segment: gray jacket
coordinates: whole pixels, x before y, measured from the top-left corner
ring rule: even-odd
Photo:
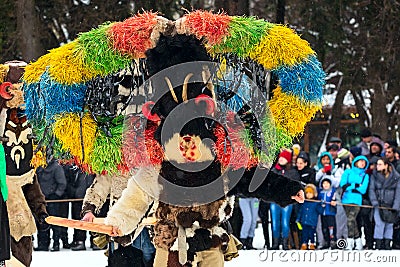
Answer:
[[[52,199],[55,197],[60,198],[64,195],[67,185],[67,183],[63,168],[59,165],[57,161],[53,160],[48,164],[46,168],[39,167],[36,172],[39,184],[43,193],[47,199]]]
[[[390,174],[388,178],[386,178],[378,171],[374,170],[371,176],[369,186],[369,196],[372,206],[381,206],[385,204],[394,209],[400,210],[400,175],[393,167],[393,171]]]

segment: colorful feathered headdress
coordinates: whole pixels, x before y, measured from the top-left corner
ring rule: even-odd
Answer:
[[[302,39],[290,28],[252,17],[230,16],[223,13],[217,14],[205,11],[192,11],[174,22],[151,12],[140,13],[122,22],[106,23],[86,33],[81,33],[76,40],[54,49],[26,67],[24,78],[24,87],[27,116],[37,134],[39,147],[45,147],[57,156],[73,160],[87,171],[98,173],[117,173],[139,165],[159,162],[163,155],[159,153],[160,148],[152,140],[152,129],[148,126],[141,136],[131,135],[136,130],[144,128],[139,110],[135,110],[139,115],[125,123],[124,115],[132,104],[139,106],[145,102],[150,93],[146,84],[148,70],[145,53],[156,47],[161,36],[178,34],[192,36],[200,40],[210,57],[220,68],[213,79],[215,99],[224,104],[217,108],[226,115],[227,124],[215,135],[221,139],[216,142],[215,148],[218,159],[228,167],[231,161],[237,167],[243,167],[234,157],[242,154],[232,153],[235,149],[249,155],[250,162],[271,164],[280,148],[291,146],[292,139],[303,133],[305,125],[321,107],[325,74],[308,42]],[[272,98],[261,103],[264,112],[257,122],[252,119],[246,120],[244,129],[228,131],[235,128],[229,124],[230,112],[236,112],[255,113],[254,108],[247,110],[243,108],[252,98],[252,81],[261,87],[268,71],[277,82]],[[150,149],[150,158],[140,158],[142,154],[131,150]],[[133,143],[132,138],[143,138],[142,146]],[[267,150],[260,149],[261,144],[267,145]],[[125,89],[125,94],[121,94],[121,87]],[[232,87],[236,88],[232,97]]]

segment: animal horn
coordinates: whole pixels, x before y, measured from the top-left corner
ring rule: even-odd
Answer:
[[[187,101],[188,100],[187,97],[187,88],[189,79],[193,76],[193,73],[189,73],[185,78],[184,80],[182,93],[182,97],[183,101]]]
[[[164,77],[165,80],[168,86],[173,98],[176,103],[178,103],[178,100],[173,88],[172,84],[169,78],[168,77]]]

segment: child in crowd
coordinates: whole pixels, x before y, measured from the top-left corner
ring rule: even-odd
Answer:
[[[369,181],[369,175],[365,173],[368,168],[369,164],[368,159],[364,156],[360,155],[353,159],[351,169],[347,169],[344,173],[341,180],[340,185],[343,191],[342,200],[342,204],[353,204],[351,205],[345,205],[344,208],[347,216],[348,236],[347,245],[346,250],[352,250],[355,242],[355,248],[359,250],[363,249],[363,246],[360,233],[358,229],[356,218],[360,210],[360,206],[362,203],[362,195],[366,193],[368,187]]]
[[[316,167],[317,171],[316,176],[316,182],[319,183],[322,178],[328,177],[331,179],[332,185],[332,186],[337,188],[339,185],[341,177],[343,173],[343,169],[339,168],[334,164],[334,160],[332,156],[329,152],[323,152],[319,158]]]
[[[336,200],[336,188],[331,187],[332,181],[327,177],[320,180],[318,198],[322,202],[323,212],[321,215],[322,232],[323,232],[324,239],[326,242],[322,248],[325,249],[329,247],[332,249],[336,249]]]
[[[307,184],[305,188],[305,194],[306,200],[301,206],[297,218],[296,222],[300,222],[302,229],[301,243],[302,243],[300,250],[306,250],[307,248],[311,250],[315,250],[315,240],[316,228],[319,214],[322,214],[324,209],[319,201],[314,201],[317,199],[318,193],[315,184]]]
[[[323,152],[318,159],[316,167],[317,171],[316,178],[317,185],[323,179],[328,177],[331,181],[331,187],[338,189],[344,169],[334,164],[334,160],[332,156],[329,152]],[[345,211],[343,206],[338,205],[336,215],[336,238],[347,238],[347,231],[348,233],[347,224],[347,219]],[[330,246],[329,241],[324,239],[324,235],[322,231],[322,222],[319,222],[317,229],[317,235],[319,244],[319,248],[326,247]],[[340,196],[335,199],[340,203]]]

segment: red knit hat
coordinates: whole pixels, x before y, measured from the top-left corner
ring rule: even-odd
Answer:
[[[282,153],[281,151],[278,158],[282,157],[286,159],[289,163],[292,161],[292,154],[291,152],[287,150],[283,150]]]

